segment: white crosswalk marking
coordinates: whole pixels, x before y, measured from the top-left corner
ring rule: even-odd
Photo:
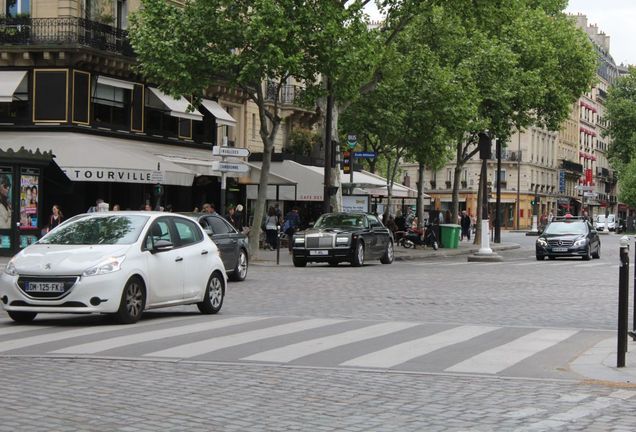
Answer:
[[[330,319],[310,319],[246,332],[213,338],[203,340],[163,350],[145,354],[145,356],[154,357],[168,357],[189,358],[201,355],[222,349],[260,340],[267,338],[281,336],[326,326],[337,323],[344,322],[344,320]]]
[[[460,343],[498,329],[501,327],[473,326],[461,326],[415,340],[409,341],[352,359],[341,364],[343,366],[389,368],[406,362],[410,360],[457,343]]]
[[[455,372],[496,374],[531,356],[551,347],[569,338],[578,332],[578,330],[542,329],[521,337],[511,342],[481,353],[446,369],[447,372]]]
[[[572,266],[577,268],[582,267],[592,267],[603,266],[607,266],[607,263],[603,262],[594,262],[596,263],[591,263],[579,264]]]
[[[195,324],[145,332],[122,336],[112,338],[69,347],[53,351],[54,354],[93,354],[99,352],[134,344],[194,333],[203,331],[207,331],[235,325],[244,324],[264,319],[267,317],[233,317]]]
[[[418,325],[417,323],[395,322],[388,322],[369,326],[359,329],[353,330],[338,334],[306,341],[262,352],[242,359],[245,360],[275,362],[283,363],[292,361],[296,359],[352,343],[386,335],[404,330]]]
[[[24,326],[13,325],[9,326],[0,328],[0,336],[2,336],[19,333],[30,331],[39,330],[50,329],[50,326]]]
[[[3,342],[0,346],[0,352],[5,352],[51,342],[78,337],[101,334],[117,330],[122,330],[124,327],[120,325],[106,325],[100,326],[59,331],[54,333],[47,333],[42,335],[34,336]],[[135,328],[138,328],[153,325],[170,320],[176,320],[173,318],[159,320],[157,319],[135,324]]]

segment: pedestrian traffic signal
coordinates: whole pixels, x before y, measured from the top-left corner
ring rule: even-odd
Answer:
[[[539,203],[540,202],[540,198],[539,196],[535,196],[531,201],[531,205],[533,205],[533,206]]]
[[[531,199],[531,204],[532,206],[536,205],[536,201],[533,199],[532,201]]]
[[[343,173],[348,175],[351,171],[351,152],[347,151],[343,152]]]

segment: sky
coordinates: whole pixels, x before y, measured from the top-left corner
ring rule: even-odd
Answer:
[[[569,4],[566,10],[569,13],[581,13],[588,16],[588,24],[598,24],[599,30],[610,36],[610,53],[617,64],[629,64],[636,65],[636,0],[569,0]]]
[[[588,24],[597,24],[600,31],[610,36],[610,53],[617,64],[629,64],[636,65],[636,0],[570,0],[565,12],[574,14],[581,13],[588,16]],[[367,10],[370,16],[377,19],[379,15],[374,7],[370,5]]]

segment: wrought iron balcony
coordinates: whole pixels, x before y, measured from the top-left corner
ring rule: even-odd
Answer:
[[[304,89],[302,86],[294,85],[282,85],[278,97],[278,102],[283,105],[288,105],[301,106],[305,103],[304,99]],[[267,84],[266,100],[274,101],[276,96],[276,83],[268,81]]]
[[[11,46],[46,47],[88,47],[108,52],[119,54],[130,57],[134,57],[134,53],[128,39],[127,31],[97,22],[81,18],[36,18],[20,17],[16,18],[0,17],[0,47]]]

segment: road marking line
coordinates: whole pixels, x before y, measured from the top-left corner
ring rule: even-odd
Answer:
[[[516,339],[509,343],[494,348],[481,353],[446,369],[447,372],[456,372],[496,374],[531,356],[551,347],[567,339],[577,333],[579,330],[560,330],[542,329]]]
[[[535,261],[536,262],[529,262],[517,263],[513,263],[513,265],[518,266],[526,266],[535,265],[539,265],[539,263]],[[534,260],[534,257],[533,258]]]
[[[397,332],[419,325],[419,323],[393,322],[378,324],[325,337],[318,338],[289,345],[283,347],[262,352],[241,359],[241,360],[262,361],[283,363],[323,351],[349,344],[382,336]]]
[[[0,346],[0,352],[5,352],[51,342],[78,337],[93,335],[119,330],[123,330],[127,327],[120,325],[101,325],[93,327],[59,331],[60,332],[51,333],[3,342]],[[135,329],[147,326],[155,325],[161,322],[176,320],[176,318],[169,318],[165,319],[155,319],[145,322],[135,324]]]
[[[6,327],[0,328],[0,336],[3,336],[13,334],[30,331],[48,329],[52,326],[32,326],[34,325],[26,326],[20,326],[13,324]]]
[[[428,354],[432,352],[458,343],[464,342],[478,336],[500,329],[500,327],[476,326],[461,326],[418,339],[409,341],[396,345],[352,359],[341,364],[341,366],[388,368],[401,364],[418,357]]]
[[[273,337],[282,336],[343,322],[346,320],[330,319],[309,319],[246,332],[211,338],[158,351],[146,354],[143,356],[154,357],[167,357],[190,358],[205,354],[226,348]]]
[[[608,264],[604,262],[595,262],[597,263],[593,263],[579,264],[572,266],[576,268],[581,267],[590,267],[605,266]]]
[[[54,354],[94,354],[99,352],[134,344],[204,331],[212,330],[256,321],[268,318],[266,317],[233,317],[213,321],[157,330],[121,336],[73,346],[53,351]]]

